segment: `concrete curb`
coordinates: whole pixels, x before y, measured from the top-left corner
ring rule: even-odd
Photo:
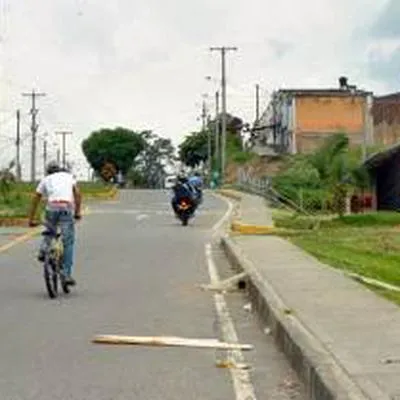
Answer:
[[[242,200],[242,196],[241,193],[233,190],[227,189],[220,189],[215,192],[217,193],[228,198],[233,199],[238,201]]]
[[[262,322],[268,325],[277,344],[282,350],[305,385],[308,393],[308,397],[312,400],[391,400],[386,394],[382,393],[380,389],[370,382],[364,382],[362,389],[354,382],[352,378],[336,359],[301,321],[287,306],[271,286],[262,277],[257,270],[228,236],[221,238],[221,246],[233,268],[239,271],[244,271],[248,273],[248,293],[254,308]]]
[[[243,223],[238,220],[234,220],[231,224],[231,232],[238,233],[244,235],[265,235],[274,234],[275,230],[274,226],[249,224]],[[217,193],[228,198],[236,200],[240,203],[242,199],[242,194],[234,190],[222,189],[217,191]]]

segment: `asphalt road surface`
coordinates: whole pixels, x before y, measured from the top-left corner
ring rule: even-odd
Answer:
[[[210,349],[129,347],[95,345],[90,342],[95,334],[151,335],[168,335],[195,338],[217,338],[219,334],[213,294],[198,289],[196,285],[210,282],[205,246],[210,240],[212,228],[226,212],[227,204],[222,199],[206,196],[202,208],[188,227],[182,227],[171,213],[167,192],[161,191],[123,191],[119,201],[92,205],[90,214],[79,223],[75,275],[78,285],[69,296],[50,301],[45,291],[41,266],[35,259],[38,239],[20,244],[0,255],[0,400],[125,400],[132,399],[151,400],[188,399],[204,400],[243,399],[243,392],[232,380],[232,370],[215,368],[216,357],[222,354]],[[256,350],[242,354],[251,368],[248,372],[251,382],[246,383],[254,389],[254,398],[275,400],[304,399],[303,389],[281,353],[276,350],[271,339],[258,324],[255,316],[244,307],[244,299],[241,294],[232,294],[225,298],[240,342],[253,344]],[[219,251],[214,246],[212,254],[215,264],[224,276],[229,275],[229,268]]]

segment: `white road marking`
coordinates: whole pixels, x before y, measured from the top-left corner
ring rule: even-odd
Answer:
[[[249,372],[245,369],[238,368],[233,367],[235,366],[245,365],[245,360],[241,350],[232,350],[228,352],[228,357],[234,366],[230,369],[234,387],[236,400],[256,400],[254,389],[251,381]],[[239,343],[238,337],[225,300],[224,295],[218,293],[214,295],[215,305],[222,333],[221,331],[223,340],[230,343]],[[206,256],[211,284],[216,284],[220,281],[218,272],[213,260],[212,253],[212,248],[211,244],[207,244],[205,247]]]
[[[214,298],[215,306],[223,340],[232,343],[239,343],[238,336],[233,323],[224,295],[220,293],[215,293]],[[256,400],[255,392],[251,380],[250,375],[248,370],[241,368],[232,367],[230,370],[233,382],[236,400]],[[219,284],[220,279],[217,268],[214,262],[212,254],[212,246],[209,242],[205,247],[205,252],[211,285]],[[223,216],[212,228],[212,239],[222,232],[220,232],[223,225],[229,220],[234,208],[234,203],[225,197],[214,195],[226,202],[229,207]],[[241,350],[232,350],[227,353],[230,362],[235,366],[245,365],[245,360]]]
[[[146,214],[140,214],[138,215],[137,215],[136,219],[137,221],[141,221],[141,220],[149,218],[150,217]]]
[[[213,237],[214,237],[218,234],[220,229],[224,223],[228,220],[232,213],[234,206],[232,202],[228,199],[222,196],[217,196],[219,195],[214,194],[214,196],[219,198],[226,202],[228,206],[228,209],[224,215],[212,228],[213,233]]]

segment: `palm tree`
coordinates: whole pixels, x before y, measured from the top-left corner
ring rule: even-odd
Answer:
[[[310,156],[310,162],[319,173],[321,179],[329,189],[332,195],[334,207],[337,213],[342,216],[345,212],[347,199],[351,191],[355,189],[366,190],[369,186],[369,177],[367,171],[360,162],[360,149],[349,149],[349,140],[347,134],[339,133],[328,138],[325,143],[320,149]]]

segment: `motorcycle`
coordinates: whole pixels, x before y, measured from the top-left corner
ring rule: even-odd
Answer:
[[[186,197],[182,197],[178,200],[176,209],[176,213],[178,217],[181,221],[183,226],[187,226],[189,220],[194,214],[196,207],[195,203],[188,197],[184,196]]]

